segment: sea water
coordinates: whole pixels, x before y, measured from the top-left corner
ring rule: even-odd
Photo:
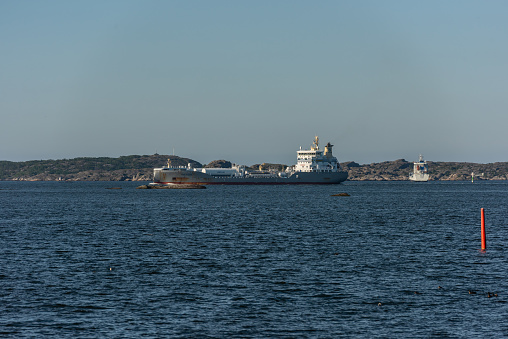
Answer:
[[[508,335],[508,182],[350,182],[328,186],[209,186],[204,190],[137,190],[140,182],[0,182],[0,336],[16,338],[31,337],[84,337],[91,338],[136,337],[215,338],[238,337],[260,338],[275,337],[499,337]],[[480,252],[480,208],[486,208],[487,251]],[[350,196],[331,196],[347,192]]]

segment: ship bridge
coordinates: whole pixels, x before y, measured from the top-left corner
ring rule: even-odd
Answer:
[[[297,153],[297,163],[294,168],[296,172],[336,172],[340,170],[340,166],[336,158],[332,154],[332,147],[334,146],[329,143],[325,146],[325,151],[319,150],[319,138],[316,136],[310,150],[304,150],[300,149]]]

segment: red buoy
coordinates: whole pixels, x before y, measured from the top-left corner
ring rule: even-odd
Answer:
[[[481,248],[484,252],[486,249],[486,240],[485,223],[485,215],[484,208],[481,208]]]

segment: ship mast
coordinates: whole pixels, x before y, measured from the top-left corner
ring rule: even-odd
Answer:
[[[312,145],[311,150],[318,150],[319,148],[319,140],[318,136],[315,136],[314,142],[313,143],[313,147]]]

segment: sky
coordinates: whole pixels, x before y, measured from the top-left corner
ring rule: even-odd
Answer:
[[[54,1],[6,0],[0,3],[0,160],[16,161],[153,154],[174,154],[204,163],[221,159],[241,164],[272,163],[295,164],[298,147],[309,148],[316,134],[323,145],[331,141],[334,155],[342,162],[353,161],[363,164],[401,159],[415,161],[421,153],[428,161],[455,161],[485,163],[508,161],[508,1],[430,0],[426,1],[386,0],[339,1],[261,0],[252,1],[220,0],[161,1],[101,0]]]

